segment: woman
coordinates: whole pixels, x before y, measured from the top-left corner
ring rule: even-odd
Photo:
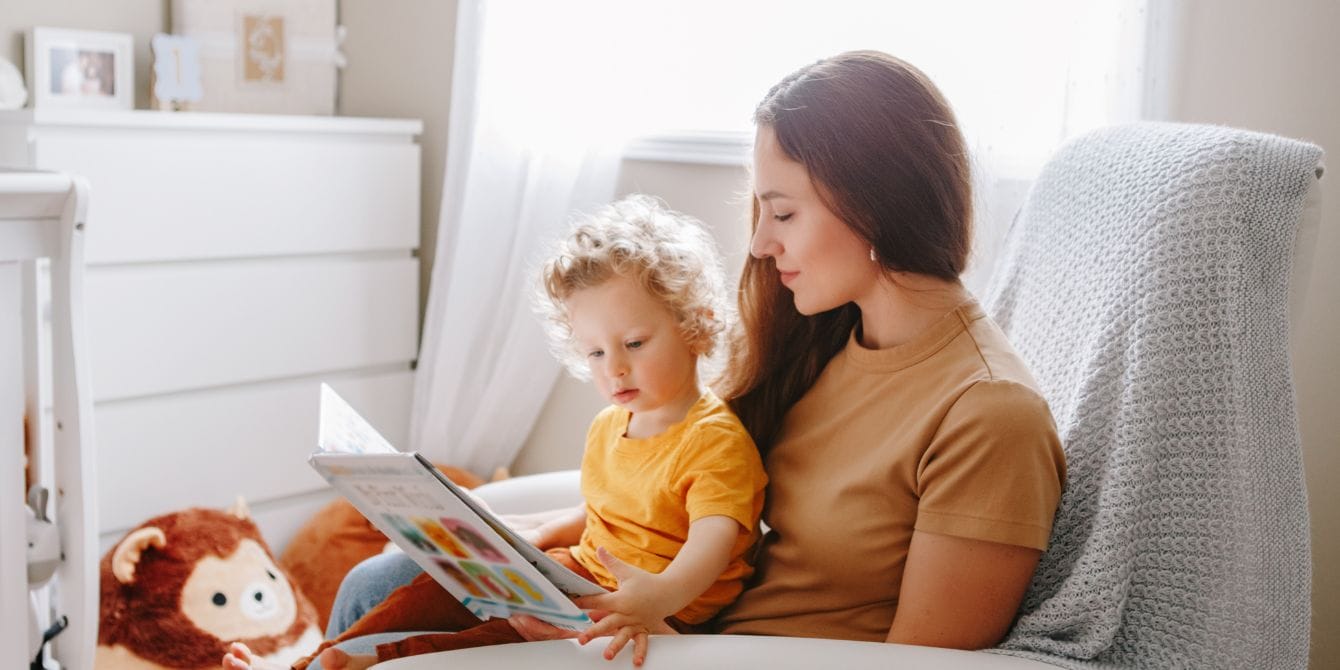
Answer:
[[[1064,478],[1064,459],[1051,417],[1025,365],[959,281],[969,256],[972,206],[968,155],[952,112],[937,88],[917,69],[884,53],[848,52],[802,68],[775,85],[756,110],[753,236],[740,290],[741,329],[735,336],[727,372],[717,386],[759,444],[770,481],[764,519],[771,529],[758,551],[756,576],[739,599],[718,617],[715,628],[724,633],[811,636],[974,649],[992,646],[1005,636],[1046,544]],[[350,574],[332,621],[348,620],[404,581],[404,559],[385,558]],[[511,625],[527,639],[558,638],[566,634],[533,618],[517,617]]]

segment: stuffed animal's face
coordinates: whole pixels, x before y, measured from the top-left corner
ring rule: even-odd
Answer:
[[[320,640],[314,609],[277,566],[259,532],[241,506],[232,512],[195,508],[156,517],[129,532],[102,560],[98,659],[98,670],[157,668],[192,669],[217,668],[231,641],[243,642],[259,656],[285,665],[309,652]]]
[[[263,548],[253,540],[247,539],[240,542],[235,552],[225,558],[206,556],[200,559],[182,587],[181,610],[192,623],[201,630],[209,631],[222,640],[235,640],[282,634],[291,626],[296,612],[296,604],[291,586]]]

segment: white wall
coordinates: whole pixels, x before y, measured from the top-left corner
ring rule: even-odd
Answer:
[[[1316,142],[1327,151],[1330,171],[1322,181],[1322,219],[1299,339],[1299,355],[1294,364],[1311,513],[1314,576],[1311,667],[1340,668],[1340,516],[1340,488],[1330,479],[1340,468],[1340,354],[1335,353],[1340,334],[1340,214],[1340,79],[1335,69],[1340,63],[1340,3],[1330,0],[1297,0],[1275,3],[1252,0],[1186,0],[1177,43],[1180,56],[1174,69],[1170,114],[1174,120],[1216,123],[1270,132]]]

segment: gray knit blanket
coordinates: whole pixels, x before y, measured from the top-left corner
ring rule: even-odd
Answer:
[[[997,651],[1073,668],[1306,668],[1310,614],[1309,528],[1288,345],[1287,295],[1295,238],[1305,194],[1322,158],[1320,147],[1288,139],[1221,127],[1144,123],[1101,130],[1070,142],[1044,169],[1018,216],[983,302],[1031,368],[1054,414],[1068,460],[1067,482],[1051,539],[1012,631]]]

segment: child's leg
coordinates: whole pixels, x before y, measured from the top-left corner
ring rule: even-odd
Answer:
[[[412,636],[398,641],[377,645],[376,654],[378,661],[386,661],[391,659],[436,652],[522,642],[527,641],[519,635],[506,619],[495,618],[469,629],[454,633],[440,633]]]
[[[409,584],[394,592],[384,601],[334,640],[323,643],[307,662],[334,644],[360,636],[397,631],[424,630],[459,631],[410,636],[398,641],[377,645],[377,660],[382,661],[426,653],[521,642],[525,641],[506,620],[496,618],[482,623],[426,573],[418,576]],[[565,547],[545,552],[552,558],[586,579],[594,581],[592,574],[574,559]],[[294,665],[296,670],[303,670],[304,666]],[[346,661],[341,653],[340,662]]]
[[[496,618],[455,633],[416,635],[398,641],[378,645],[376,649],[378,661],[436,652],[522,642],[526,641],[515,630],[506,619]],[[577,562],[566,548],[556,548],[545,552],[553,559],[584,578],[594,582],[594,578],[588,570]]]
[[[325,638],[335,638],[383,601],[395,590],[411,582],[414,578],[423,573],[423,569],[406,554],[398,552],[380,554],[365,560],[354,567],[345,577],[341,583],[331,610]]]
[[[318,655],[327,648],[339,642],[371,634],[404,631],[459,631],[478,626],[481,622],[425,572],[406,585],[394,591],[382,602],[334,639],[324,642],[308,657],[294,664],[295,670],[302,670]]]
[[[596,579],[591,572],[574,558],[569,548],[565,547],[556,547],[545,551],[546,555],[570,570],[579,576],[593,583],[597,583]]]

